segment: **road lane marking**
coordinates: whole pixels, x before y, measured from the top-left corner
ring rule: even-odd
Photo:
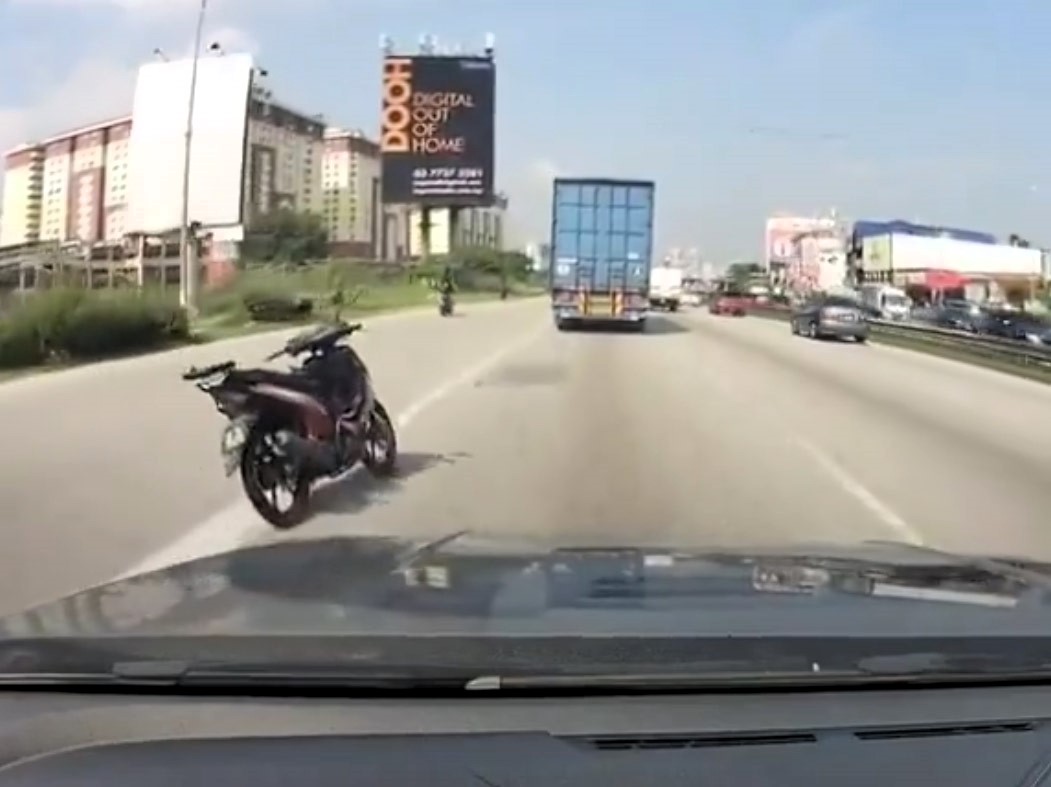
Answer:
[[[915,546],[924,546],[923,538],[915,528],[825,452],[814,444],[800,437],[795,437],[795,441],[816,463],[821,469],[839,485],[841,489],[860,503],[877,519],[905,541]]]
[[[231,551],[251,543],[273,532],[273,528],[262,520],[247,501],[240,500],[208,518],[168,545],[154,552],[117,576],[115,580],[123,579],[199,558]],[[550,321],[546,316],[541,325],[489,355],[460,373],[446,380],[410,404],[394,417],[394,422],[399,431],[403,430],[427,410],[460,388],[468,385],[510,356],[524,349],[542,336],[550,333]],[[356,468],[333,483],[343,482],[354,474]]]
[[[839,486],[841,490],[858,502],[872,515],[899,538],[915,546],[924,546],[924,540],[921,534],[890,506],[882,500],[849,472],[825,451],[812,442],[796,433],[778,418],[774,418],[762,405],[747,408],[751,418],[762,419],[773,433],[779,433],[808,454],[822,472]],[[726,375],[713,373],[708,380],[723,394],[738,402],[755,400],[750,390],[743,389]]]

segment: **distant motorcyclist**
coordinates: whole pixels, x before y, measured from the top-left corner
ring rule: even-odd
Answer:
[[[456,290],[454,278],[450,267],[446,266],[438,283],[437,288],[439,295],[439,310],[440,314],[447,316],[452,313],[453,305],[453,295]]]
[[[437,287],[439,293],[444,296],[451,296],[456,290],[455,282],[452,270],[450,266],[445,266]]]

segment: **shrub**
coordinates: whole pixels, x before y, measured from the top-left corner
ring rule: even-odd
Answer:
[[[28,321],[20,320],[6,320],[0,323],[0,369],[13,369],[42,364],[46,357],[37,334]]]
[[[134,293],[87,298],[83,300],[72,313],[64,326],[65,332],[58,349],[74,359],[92,358],[157,347],[173,342],[189,338],[189,325],[184,310],[173,305]]]
[[[313,313],[314,303],[311,299],[276,293],[250,292],[244,295],[243,301],[246,309],[252,319],[258,322],[286,322],[302,320],[308,317]]]
[[[0,321],[0,368],[14,368],[38,364],[55,359],[90,359],[157,347],[189,338],[189,324],[184,311],[175,304],[134,291],[94,292],[79,290],[51,290],[35,294]]]

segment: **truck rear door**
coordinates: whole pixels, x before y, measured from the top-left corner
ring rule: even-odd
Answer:
[[[649,281],[653,209],[653,186],[648,184],[575,181],[557,181],[555,191],[553,225],[553,267],[552,287],[555,294],[571,292],[584,304],[586,313],[615,316],[634,303],[641,304],[646,298]]]

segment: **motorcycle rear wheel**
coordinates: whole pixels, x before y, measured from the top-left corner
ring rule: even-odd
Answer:
[[[276,529],[286,530],[299,525],[307,518],[312,484],[310,478],[300,470],[294,479],[287,479],[287,470],[276,466],[277,458],[272,449],[266,443],[275,433],[273,428],[257,425],[248,435],[241,458],[240,473],[244,491],[253,507],[263,519]],[[268,497],[265,475],[275,473],[279,475],[285,489],[292,494],[292,502],[286,510],[281,510],[275,501]]]
[[[387,411],[380,401],[376,399],[362,454],[362,463],[372,475],[378,478],[388,478],[394,475],[397,468],[397,440],[395,428]]]

